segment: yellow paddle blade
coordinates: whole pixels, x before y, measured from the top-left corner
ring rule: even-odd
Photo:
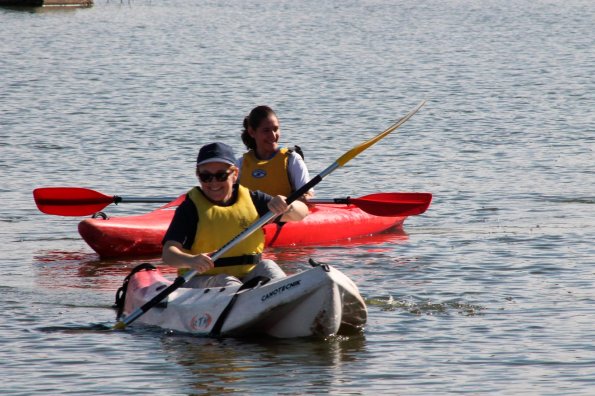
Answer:
[[[342,167],[349,161],[368,148],[392,132],[399,127],[415,114],[426,102],[424,99],[418,105],[402,118],[394,124],[384,131],[375,137],[353,148],[344,154],[338,159],[336,161],[337,164]]]

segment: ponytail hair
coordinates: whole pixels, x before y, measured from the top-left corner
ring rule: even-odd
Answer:
[[[256,150],[256,143],[254,138],[249,135],[248,129],[251,128],[255,130],[259,127],[260,123],[271,115],[277,117],[275,112],[270,107],[265,105],[261,105],[256,107],[251,111],[249,115],[244,118],[243,123],[243,128],[241,136],[243,142],[245,146],[249,149]]]

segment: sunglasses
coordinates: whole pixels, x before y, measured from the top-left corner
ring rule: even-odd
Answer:
[[[229,176],[233,171],[230,169],[226,170],[228,171],[223,171],[215,173],[203,172],[198,173],[198,176],[201,182],[208,183],[212,182],[214,178],[217,182],[223,182],[227,180]]]

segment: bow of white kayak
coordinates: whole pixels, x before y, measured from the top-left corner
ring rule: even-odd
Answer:
[[[137,322],[199,335],[239,336],[266,335],[281,338],[316,336],[325,337],[337,334],[351,334],[362,331],[367,319],[366,305],[355,284],[340,271],[331,266],[321,265],[288,277],[271,281],[263,285],[241,290],[239,286],[220,288],[196,289],[182,287],[171,293],[166,300],[146,312]],[[123,314],[129,314],[143,305],[171,283],[161,275],[157,269],[131,273],[123,303]]]

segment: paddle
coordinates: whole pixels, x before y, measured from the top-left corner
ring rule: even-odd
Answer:
[[[327,168],[303,186],[288,197],[285,201],[289,204],[296,200],[320,182],[325,177],[338,168],[344,165],[360,153],[386,136],[403,124],[417,112],[426,102],[422,100],[415,108],[397,122],[375,137],[353,148],[344,154]],[[197,275],[197,270],[192,270],[176,278],[174,282],[149,301],[142,306],[138,308],[125,318],[115,324],[114,329],[120,330],[123,329],[184,284]],[[275,217],[274,213],[269,211],[253,224],[224,245],[211,256],[211,260],[215,261],[231,248],[271,220]]]
[[[84,216],[93,214],[103,209],[107,206],[113,203],[117,204],[122,202],[129,203],[168,203],[177,198],[169,197],[139,198],[131,198],[116,196],[108,196],[97,191],[86,188],[78,187],[44,187],[35,189],[33,192],[35,202],[39,210],[44,213],[53,215],[70,216]]]
[[[377,216],[408,216],[417,215],[425,212],[431,203],[432,197],[431,193],[405,193],[395,192],[393,193],[376,193],[357,198],[345,197],[347,198],[319,199],[311,199],[307,201],[308,203],[325,204],[342,204],[353,205],[365,212]]]
[[[113,203],[168,203],[173,201],[177,198],[169,197],[136,198],[106,195],[90,189],[78,187],[47,187],[35,189],[33,193],[36,204],[40,211],[47,214],[67,216],[81,216],[90,215],[99,211]],[[370,214],[377,216],[407,216],[420,214],[426,211],[433,197],[428,193],[376,193],[357,198],[347,197],[343,198],[321,199],[310,199],[308,203],[325,204],[344,204],[353,205]]]

